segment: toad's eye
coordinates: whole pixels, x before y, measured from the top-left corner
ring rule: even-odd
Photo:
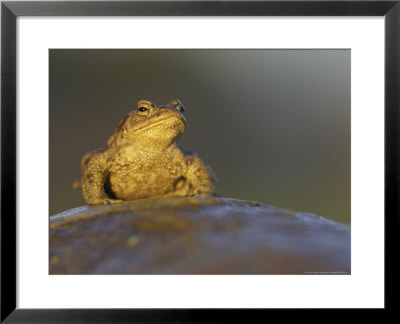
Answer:
[[[137,108],[138,114],[146,116],[149,114],[149,109],[146,107],[140,106],[142,107],[139,107]]]

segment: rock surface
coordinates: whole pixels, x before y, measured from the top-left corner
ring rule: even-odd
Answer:
[[[310,274],[314,273],[323,274],[350,274],[350,227],[312,214],[297,213],[254,202],[222,198],[177,197],[173,198],[140,200],[118,204],[92,207],[79,207],[50,217],[50,274]]]

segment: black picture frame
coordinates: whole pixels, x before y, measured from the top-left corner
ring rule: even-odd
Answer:
[[[395,310],[394,292],[398,286],[398,274],[393,260],[399,255],[399,177],[400,69],[400,0],[390,1],[272,1],[262,1],[114,1],[100,1],[83,2],[69,1],[17,1],[2,1],[1,6],[1,322],[12,323],[84,323],[91,322],[114,323],[143,322],[193,322],[208,321],[217,322],[238,321],[241,316],[260,316],[248,312],[262,312],[262,310],[231,310],[223,309],[207,310],[135,309],[16,309],[16,121],[16,20],[18,16],[384,16],[385,20],[385,310]]]

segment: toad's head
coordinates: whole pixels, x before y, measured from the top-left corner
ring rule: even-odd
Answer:
[[[184,110],[183,104],[178,99],[172,101],[166,105],[157,105],[147,100],[140,100],[137,104],[136,110],[129,113],[120,123],[112,137],[107,142],[107,146],[120,146],[136,144],[144,145],[150,147],[167,146],[177,140],[185,130],[186,122],[185,118],[183,114]]]

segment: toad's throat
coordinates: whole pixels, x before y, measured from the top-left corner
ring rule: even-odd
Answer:
[[[134,131],[141,131],[150,129],[155,127],[169,119],[176,118],[180,120],[186,125],[186,121],[184,117],[180,115],[172,115],[174,116],[169,116],[165,118],[163,118],[157,121],[158,122],[153,122],[147,125],[137,128],[134,129]]]

